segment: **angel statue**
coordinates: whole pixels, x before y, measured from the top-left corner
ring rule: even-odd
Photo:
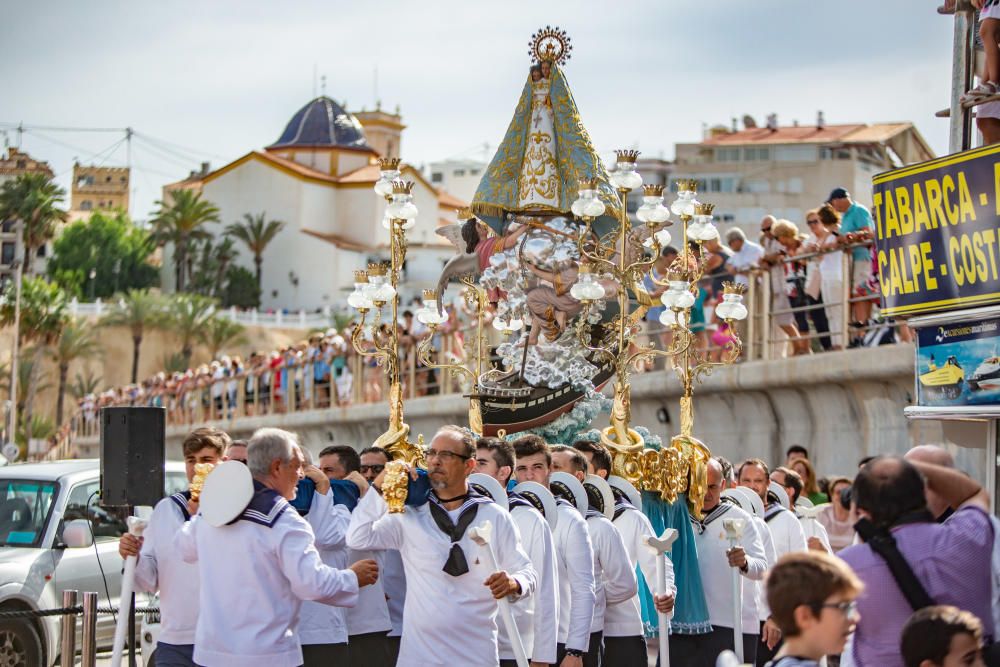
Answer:
[[[453,224],[439,227],[435,230],[437,234],[449,240],[459,252],[445,264],[439,279],[437,287],[437,300],[439,311],[442,307],[442,297],[450,281],[465,275],[479,276],[490,263],[491,256],[513,248],[521,236],[529,229],[529,225],[518,225],[505,235],[495,236],[491,235],[488,228],[483,224],[467,209],[460,209],[458,213],[459,220],[463,220],[462,224]],[[499,300],[500,296],[497,290],[491,290],[489,297],[494,303]]]

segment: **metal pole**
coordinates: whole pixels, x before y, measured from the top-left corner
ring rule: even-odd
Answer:
[[[98,594],[95,592],[83,592],[83,620],[82,643],[81,649],[82,653],[82,658],[81,667],[96,667],[96,627]]]
[[[7,429],[7,442],[16,444],[17,408],[17,398],[19,370],[20,336],[19,328],[22,285],[22,263],[20,259],[23,231],[23,223],[19,218],[15,224],[16,235],[15,246],[15,259],[13,263],[15,288],[15,307],[13,328],[14,332],[11,363],[10,396],[11,407],[9,413],[9,423]]]
[[[64,614],[62,618],[61,634],[61,653],[60,664],[64,667],[72,667],[75,661],[75,648],[76,614]],[[77,606],[78,602],[78,590],[66,590],[63,592],[62,605],[65,609]]]
[[[961,95],[972,87],[975,63],[974,38],[972,34],[974,23],[974,10],[966,0],[959,0],[954,17],[952,77],[950,112],[949,153],[955,153],[970,148],[972,117],[971,109],[963,109],[960,100]]]

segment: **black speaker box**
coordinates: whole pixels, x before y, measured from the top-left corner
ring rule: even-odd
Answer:
[[[101,429],[101,490],[100,505],[107,507],[118,507],[144,505],[154,506],[164,495],[165,481],[165,409],[153,407],[111,407],[101,409],[100,417]]]

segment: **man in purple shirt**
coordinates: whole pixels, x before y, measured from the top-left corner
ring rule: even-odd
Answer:
[[[947,604],[972,612],[983,621],[984,628],[992,628],[991,589],[991,557],[993,546],[993,528],[989,518],[989,496],[981,486],[958,471],[932,464],[893,457],[878,457],[864,466],[855,481],[853,495],[860,515],[882,530],[888,530],[899,550],[934,604]],[[853,656],[857,667],[905,667],[899,647],[902,628],[914,611],[893,577],[884,559],[866,543],[843,549],[838,555],[849,564],[866,586],[857,606],[860,618],[854,639]],[[958,510],[946,523],[938,524],[928,510],[924,494],[924,485]]]

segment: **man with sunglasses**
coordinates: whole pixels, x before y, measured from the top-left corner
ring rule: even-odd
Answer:
[[[403,562],[408,588],[404,611],[404,632],[397,664],[401,667],[445,666],[499,667],[497,635],[498,598],[520,598],[534,593],[538,577],[523,547],[508,511],[470,489],[466,478],[475,470],[475,437],[457,426],[444,426],[437,432],[425,453],[431,490],[426,505],[405,508],[405,512],[390,514],[381,493],[384,470],[369,487],[361,488],[362,498],[353,515],[347,538],[348,546],[355,549],[399,549]],[[469,537],[469,528],[492,524],[491,545],[501,570],[493,572],[484,550]]]
[[[388,660],[390,665],[395,665],[399,652],[403,622],[403,613],[406,591],[406,581],[401,557],[397,549],[389,549],[381,552],[381,578],[384,589],[391,625],[387,638]],[[392,457],[388,451],[378,446],[370,446],[360,451],[360,473],[370,485],[380,475]]]

